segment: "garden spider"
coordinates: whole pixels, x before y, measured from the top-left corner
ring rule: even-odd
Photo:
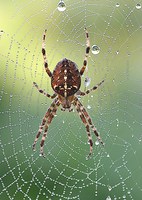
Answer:
[[[44,158],[43,149],[43,147],[49,125],[54,117],[57,110],[61,103],[61,110],[64,111],[68,109],[70,113],[73,109],[71,106],[72,103],[74,105],[82,121],[85,125],[87,132],[88,137],[88,141],[90,144],[90,151],[88,156],[87,154],[87,158],[89,158],[91,154],[93,146],[93,143],[89,128],[88,121],[90,125],[90,126],[100,142],[101,142],[102,146],[104,146],[104,145],[99,135],[99,134],[94,126],[90,117],[88,113],[82,104],[75,95],[86,95],[90,93],[92,91],[98,88],[104,81],[104,80],[97,85],[90,89],[85,92],[80,91],[79,89],[81,85],[81,77],[83,74],[87,64],[87,60],[90,48],[88,33],[87,29],[85,28],[87,39],[87,45],[85,57],[83,65],[79,73],[78,66],[73,62],[65,58],[59,62],[57,64],[53,72],[53,73],[49,70],[45,52],[45,40],[46,30],[44,31],[42,47],[42,51],[44,62],[45,69],[48,75],[51,79],[51,85],[53,89],[56,92],[52,95],[48,95],[50,94],[44,92],[43,90],[39,89],[38,85],[34,82],[33,83],[39,92],[52,99],[55,98],[46,112],[41,125],[36,136],[36,138],[33,145],[33,150],[34,148],[36,143],[44,127],[44,131],[41,142],[40,147],[41,145],[41,153]]]

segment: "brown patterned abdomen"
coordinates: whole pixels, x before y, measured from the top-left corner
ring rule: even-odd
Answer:
[[[81,79],[80,74],[78,68],[78,66],[73,62],[65,58],[57,64],[53,72],[51,82],[52,87],[55,92],[64,97],[66,97],[70,96],[74,94],[79,90],[81,83]]]

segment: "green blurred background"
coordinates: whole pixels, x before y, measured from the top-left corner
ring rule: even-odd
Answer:
[[[61,12],[57,8],[59,0],[12,0],[1,1],[0,8],[0,130],[1,143],[0,154],[0,199],[54,199],[72,199],[91,200],[132,199],[137,200],[141,199],[142,193],[142,145],[141,141],[142,137],[142,90],[141,86],[142,80],[142,8],[138,9],[136,7],[137,2],[133,0],[120,1],[96,0],[84,0],[80,1],[72,0],[65,0],[66,10]],[[104,79],[106,81],[97,90],[84,97],[81,97],[81,101],[90,115],[95,126],[100,133],[102,139],[105,144],[104,148],[99,143],[91,131],[94,144],[93,152],[89,160],[85,160],[85,156],[89,153],[89,146],[87,143],[87,136],[84,124],[81,121],[76,111],[70,113],[67,111],[62,113],[59,107],[56,117],[50,125],[44,147],[45,159],[40,156],[40,137],[36,145],[35,151],[32,151],[32,146],[40,124],[45,113],[52,101],[52,100],[39,93],[33,85],[34,80],[40,88],[51,94],[53,93],[49,78],[45,71],[41,51],[43,32],[47,29],[45,49],[50,70],[52,71],[58,62],[65,57],[77,63],[80,70],[82,66],[85,54],[86,42],[84,27],[88,29],[90,42],[90,46],[97,45],[100,49],[99,54],[95,55],[90,51],[88,61],[87,70],[82,78],[81,90],[85,91],[85,77],[89,77],[91,82],[87,89],[92,87]],[[142,5],[142,0],[138,2]]]

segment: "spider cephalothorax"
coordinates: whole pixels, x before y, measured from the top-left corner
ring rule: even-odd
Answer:
[[[96,129],[93,124],[91,119],[88,113],[82,104],[75,95],[75,94],[80,95],[85,95],[98,88],[104,81],[100,82],[100,83],[89,90],[88,89],[85,93],[79,90],[81,85],[81,77],[84,72],[85,69],[87,64],[87,60],[90,48],[88,33],[87,29],[85,28],[87,39],[87,45],[85,57],[83,65],[79,73],[78,65],[70,60],[65,58],[59,62],[57,64],[52,74],[50,70],[49,71],[48,64],[46,59],[45,50],[45,40],[46,30],[45,30],[43,38],[42,49],[42,54],[43,54],[45,70],[51,79],[51,85],[53,89],[55,92],[52,96],[46,93],[42,90],[38,88],[37,84],[34,82],[35,87],[37,88],[39,92],[50,98],[55,98],[51,104],[44,117],[42,121],[42,123],[36,137],[35,141],[33,145],[33,149],[44,127],[44,133],[42,137],[41,146],[41,153],[44,158],[43,149],[43,147],[49,125],[51,122],[57,110],[61,103],[61,110],[64,111],[67,109],[70,111],[72,111],[71,105],[72,103],[75,107],[82,121],[85,125],[90,145],[90,152],[87,158],[89,158],[91,154],[92,150],[93,143],[90,132],[88,122],[89,122],[90,125],[93,131],[99,140],[102,144],[103,146],[103,143]],[[88,121],[87,123],[86,118]]]

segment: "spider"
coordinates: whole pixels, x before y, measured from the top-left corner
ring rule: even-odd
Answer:
[[[70,60],[65,58],[59,62],[57,64],[53,72],[53,74],[48,67],[48,63],[46,57],[45,47],[45,43],[46,29],[44,32],[42,46],[42,51],[44,62],[44,64],[46,72],[51,79],[51,85],[53,89],[56,92],[52,95],[50,95],[39,88],[37,84],[34,81],[33,83],[39,92],[52,99],[54,99],[51,104],[44,116],[41,124],[35,139],[32,150],[33,149],[34,149],[36,143],[44,127],[44,131],[41,142],[40,147],[41,145],[41,153],[44,158],[43,149],[43,147],[49,125],[54,117],[58,108],[61,103],[61,111],[65,111],[67,108],[70,113],[73,109],[71,105],[72,104],[73,104],[77,111],[82,121],[85,125],[88,137],[88,142],[90,145],[90,151],[88,156],[87,154],[87,158],[89,158],[91,154],[93,147],[93,143],[89,128],[89,124],[95,134],[102,145],[103,147],[104,145],[99,135],[99,134],[93,124],[91,118],[86,110],[83,105],[75,95],[86,95],[90,93],[92,91],[98,88],[104,81],[105,80],[102,81],[97,85],[90,89],[85,92],[80,91],[79,89],[81,85],[81,77],[83,74],[87,64],[87,60],[90,48],[88,33],[87,29],[85,28],[87,40],[87,45],[85,57],[83,64],[83,66],[79,72],[78,66],[73,62]]]

